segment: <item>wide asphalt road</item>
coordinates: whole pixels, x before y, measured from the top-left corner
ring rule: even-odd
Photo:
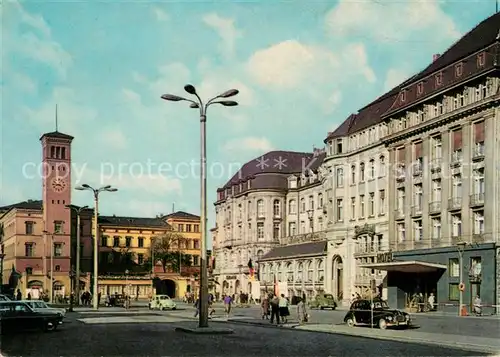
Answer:
[[[434,313],[417,313],[412,315],[415,324],[419,326],[419,331],[433,333],[443,333],[455,335],[486,337],[497,338],[500,334],[500,318],[491,316],[479,317],[472,316],[464,317],[441,315]],[[311,323],[323,324],[342,324],[347,311],[337,310],[333,311],[329,310],[318,310],[314,309],[309,311],[311,318]],[[240,317],[247,316],[245,317],[260,319],[261,315],[259,306],[254,305],[247,308],[233,308],[232,312],[232,316]],[[290,307],[291,319],[296,321],[296,306]],[[216,311],[218,315],[223,314],[223,305],[216,305]],[[178,307],[194,310],[192,306],[181,304]]]
[[[5,335],[1,337],[1,351],[5,356],[137,356],[141,355],[158,356],[162,355],[179,356],[263,356],[267,355],[294,356],[378,356],[382,355],[399,356],[448,356],[487,355],[475,352],[409,343],[376,340],[350,336],[346,336],[245,325],[233,325],[221,322],[220,327],[230,327],[236,332],[232,335],[197,335],[175,332],[175,326],[193,326],[193,322],[179,321],[171,321],[167,323],[118,323],[119,314],[99,313],[99,320],[92,323],[83,323],[78,320],[87,316],[76,313],[69,314],[66,323],[57,331],[48,333],[36,332],[17,335]],[[114,319],[114,323],[107,323],[105,319]],[[151,317],[151,313],[144,312],[144,317]],[[210,326],[218,326],[218,323],[212,322]],[[141,318],[135,314],[135,318]]]

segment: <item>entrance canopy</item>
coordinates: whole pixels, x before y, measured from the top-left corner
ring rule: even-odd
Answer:
[[[361,268],[366,268],[371,269],[382,270],[390,272],[415,273],[425,273],[434,272],[442,269],[447,270],[447,265],[417,261],[391,261],[393,262],[364,264],[360,265]]]

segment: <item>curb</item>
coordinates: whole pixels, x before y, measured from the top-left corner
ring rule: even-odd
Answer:
[[[433,345],[456,349],[464,350],[468,352],[472,352],[487,353],[493,355],[499,355],[500,351],[500,348],[495,348],[492,346],[487,346],[455,342],[434,341],[420,338],[396,336],[389,336],[379,335],[375,336],[359,335],[352,333],[341,331],[337,331],[333,330],[329,331],[321,330],[309,329],[301,327],[297,324],[291,325],[285,325],[279,326],[268,324],[264,324],[257,322],[241,320],[227,320],[228,323],[252,325],[271,328],[279,328],[297,331],[310,332],[341,335],[364,338],[375,340],[384,340],[400,342],[407,342],[428,345]]]

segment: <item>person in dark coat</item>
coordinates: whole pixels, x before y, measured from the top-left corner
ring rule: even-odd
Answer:
[[[22,294],[20,290],[21,289],[17,289],[16,300],[22,300]]]

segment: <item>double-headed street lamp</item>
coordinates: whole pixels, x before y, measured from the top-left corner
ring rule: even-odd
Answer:
[[[100,188],[96,189],[92,187],[87,184],[83,184],[83,185],[74,189],[82,191],[85,190],[92,191],[94,196],[94,218],[95,222],[94,229],[94,276],[93,299],[93,306],[94,310],[98,310],[98,252],[99,233],[98,222],[98,206],[99,194],[102,192],[115,192],[119,189],[114,188],[110,185],[104,186]]]
[[[81,239],[81,212],[82,212],[89,207],[87,206],[80,207],[75,205],[67,205],[66,207],[76,213],[77,217],[76,245],[76,269],[75,276],[76,284],[75,289],[76,305],[79,305],[80,295],[80,258],[81,254],[80,249],[81,249],[80,245]]]
[[[190,108],[199,109],[200,118],[201,168],[200,182],[201,196],[201,218],[200,231],[202,237],[201,242],[200,283],[200,289],[199,298],[200,303],[199,326],[201,328],[208,327],[208,274],[206,256],[207,258],[207,232],[206,227],[207,223],[206,184],[207,186],[206,167],[206,113],[209,106],[215,104],[226,106],[238,106],[237,102],[223,99],[237,95],[239,91],[235,89],[231,89],[211,99],[204,103],[201,99],[193,85],[188,84],[184,86],[184,90],[191,95],[196,96],[194,100],[170,94],[165,94],[161,96],[162,99],[175,102],[184,101],[191,103]]]

